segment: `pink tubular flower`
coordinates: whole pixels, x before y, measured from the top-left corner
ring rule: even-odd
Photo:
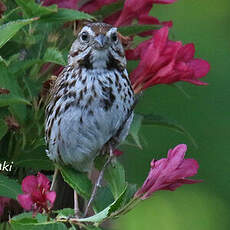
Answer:
[[[206,85],[206,83],[200,81],[199,79],[205,76],[209,72],[210,66],[208,62],[204,60],[194,58],[195,49],[193,44],[187,44],[183,46],[181,42],[177,41],[172,41],[168,40],[168,27],[164,27],[159,30],[155,32],[154,36],[149,40],[145,41],[138,46],[132,50],[127,50],[126,55],[127,59],[132,60],[136,60],[140,58],[140,62],[137,68],[130,74],[130,78],[134,89],[136,93],[140,92],[140,91],[157,84],[170,84],[179,81],[184,81],[189,82],[193,84],[200,85]]]
[[[44,6],[49,6],[55,4],[60,8],[66,8],[73,9],[77,9],[77,5],[79,0],[44,0],[42,1]]]
[[[144,200],[144,199],[148,198],[155,192],[159,190],[169,190],[173,191],[184,184],[190,184],[202,182],[203,181],[199,180],[185,179],[188,177],[194,176],[197,172],[199,166],[196,160],[192,159],[184,159],[185,153],[188,147],[184,144],[180,144],[173,149],[169,149],[167,158],[164,158],[156,161],[152,160],[151,164],[151,168],[148,176],[141,188],[136,192],[135,197],[138,197]]]
[[[24,209],[28,211],[31,210],[35,213],[39,212],[42,213],[43,211],[48,212],[53,205],[56,198],[56,194],[54,191],[50,191],[50,183],[47,177],[41,173],[38,173],[37,177],[32,175],[30,176],[25,177],[22,182],[22,189],[24,193],[25,194],[18,195],[17,199],[20,204]]]
[[[80,10],[88,13],[92,13],[98,10],[104,6],[107,5],[117,2],[119,0],[90,0],[92,1],[88,1],[80,7]]]
[[[0,217],[3,215],[5,206],[9,203],[11,199],[9,198],[4,197],[0,197]]]

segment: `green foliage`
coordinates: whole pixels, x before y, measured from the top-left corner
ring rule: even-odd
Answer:
[[[51,13],[56,13],[58,10],[56,5],[52,5],[48,7],[44,7],[35,3],[34,0],[15,0],[19,7],[20,6],[22,8],[24,13],[25,13],[26,17],[40,17],[46,15],[53,14]]]
[[[131,36],[139,34],[145,32],[160,28],[160,26],[156,25],[137,25],[139,24],[135,25],[121,27],[119,28],[119,32],[123,35],[127,36]]]
[[[46,216],[39,214],[37,214],[35,218],[33,218],[32,213],[24,213],[17,216],[16,216],[10,220],[10,224],[14,230],[56,230],[65,230],[68,228],[62,223],[58,223],[53,220],[54,221],[48,221]]]
[[[23,27],[28,24],[29,24],[38,19],[39,18],[33,18],[29,19],[24,19],[10,22],[6,24],[1,25],[0,28],[0,38],[1,36],[0,44],[0,48],[8,41]]]
[[[63,57],[61,52],[56,49],[55,47],[49,47],[46,51],[43,58],[43,61],[46,62],[54,63],[60,65],[66,65],[66,63]]]
[[[3,119],[0,119],[0,140],[4,137],[8,130],[8,127],[6,123]]]
[[[79,20],[90,20],[96,19],[92,16],[89,16],[91,15],[79,11],[68,9],[62,9],[60,8],[56,14],[49,15],[41,18],[40,22],[55,22],[62,23],[70,21]]]
[[[18,194],[22,193],[21,186],[14,180],[7,177],[3,175],[0,175],[0,196],[7,197],[9,198],[16,199]]]
[[[116,11],[122,10],[123,6],[123,1],[117,1],[117,2],[107,5],[104,6],[100,9],[94,13],[92,14],[96,17],[103,18],[105,18],[113,13],[118,12]]]
[[[92,186],[90,181],[88,178],[86,173],[82,173],[75,170],[68,166],[60,165],[62,166],[58,166],[65,181],[66,182],[83,197],[86,199],[89,199],[91,194],[92,188]]]
[[[114,197],[114,199],[117,199],[124,190],[126,186],[125,175],[125,171],[121,164],[115,159],[106,169],[104,177],[105,177],[105,179],[108,183],[110,189]]]

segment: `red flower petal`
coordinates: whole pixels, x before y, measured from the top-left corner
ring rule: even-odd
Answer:
[[[50,188],[50,182],[47,177],[43,174],[39,172],[38,173],[37,178],[37,182],[39,187],[43,187],[45,190],[49,190]]]
[[[22,184],[22,191],[25,193],[30,193],[34,191],[36,189],[37,189],[38,184],[36,176],[31,175],[33,176],[28,176],[23,179]]]
[[[28,211],[31,210],[32,210],[33,201],[32,200],[30,194],[21,194],[19,195],[18,195],[17,199],[19,203],[24,209]]]

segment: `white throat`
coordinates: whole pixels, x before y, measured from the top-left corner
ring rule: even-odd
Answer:
[[[92,52],[92,56],[91,54],[92,59],[90,60],[92,64],[94,69],[103,69],[107,68],[108,56],[108,49],[104,49],[106,50],[93,50]]]

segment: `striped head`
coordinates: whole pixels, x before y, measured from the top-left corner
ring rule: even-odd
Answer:
[[[102,23],[96,22],[98,23],[90,23],[82,27],[77,36],[77,39],[73,42],[68,58],[68,64],[71,65],[77,66],[88,69],[110,69],[114,68],[123,69],[126,67],[126,60],[124,50],[116,28],[108,24]]]

